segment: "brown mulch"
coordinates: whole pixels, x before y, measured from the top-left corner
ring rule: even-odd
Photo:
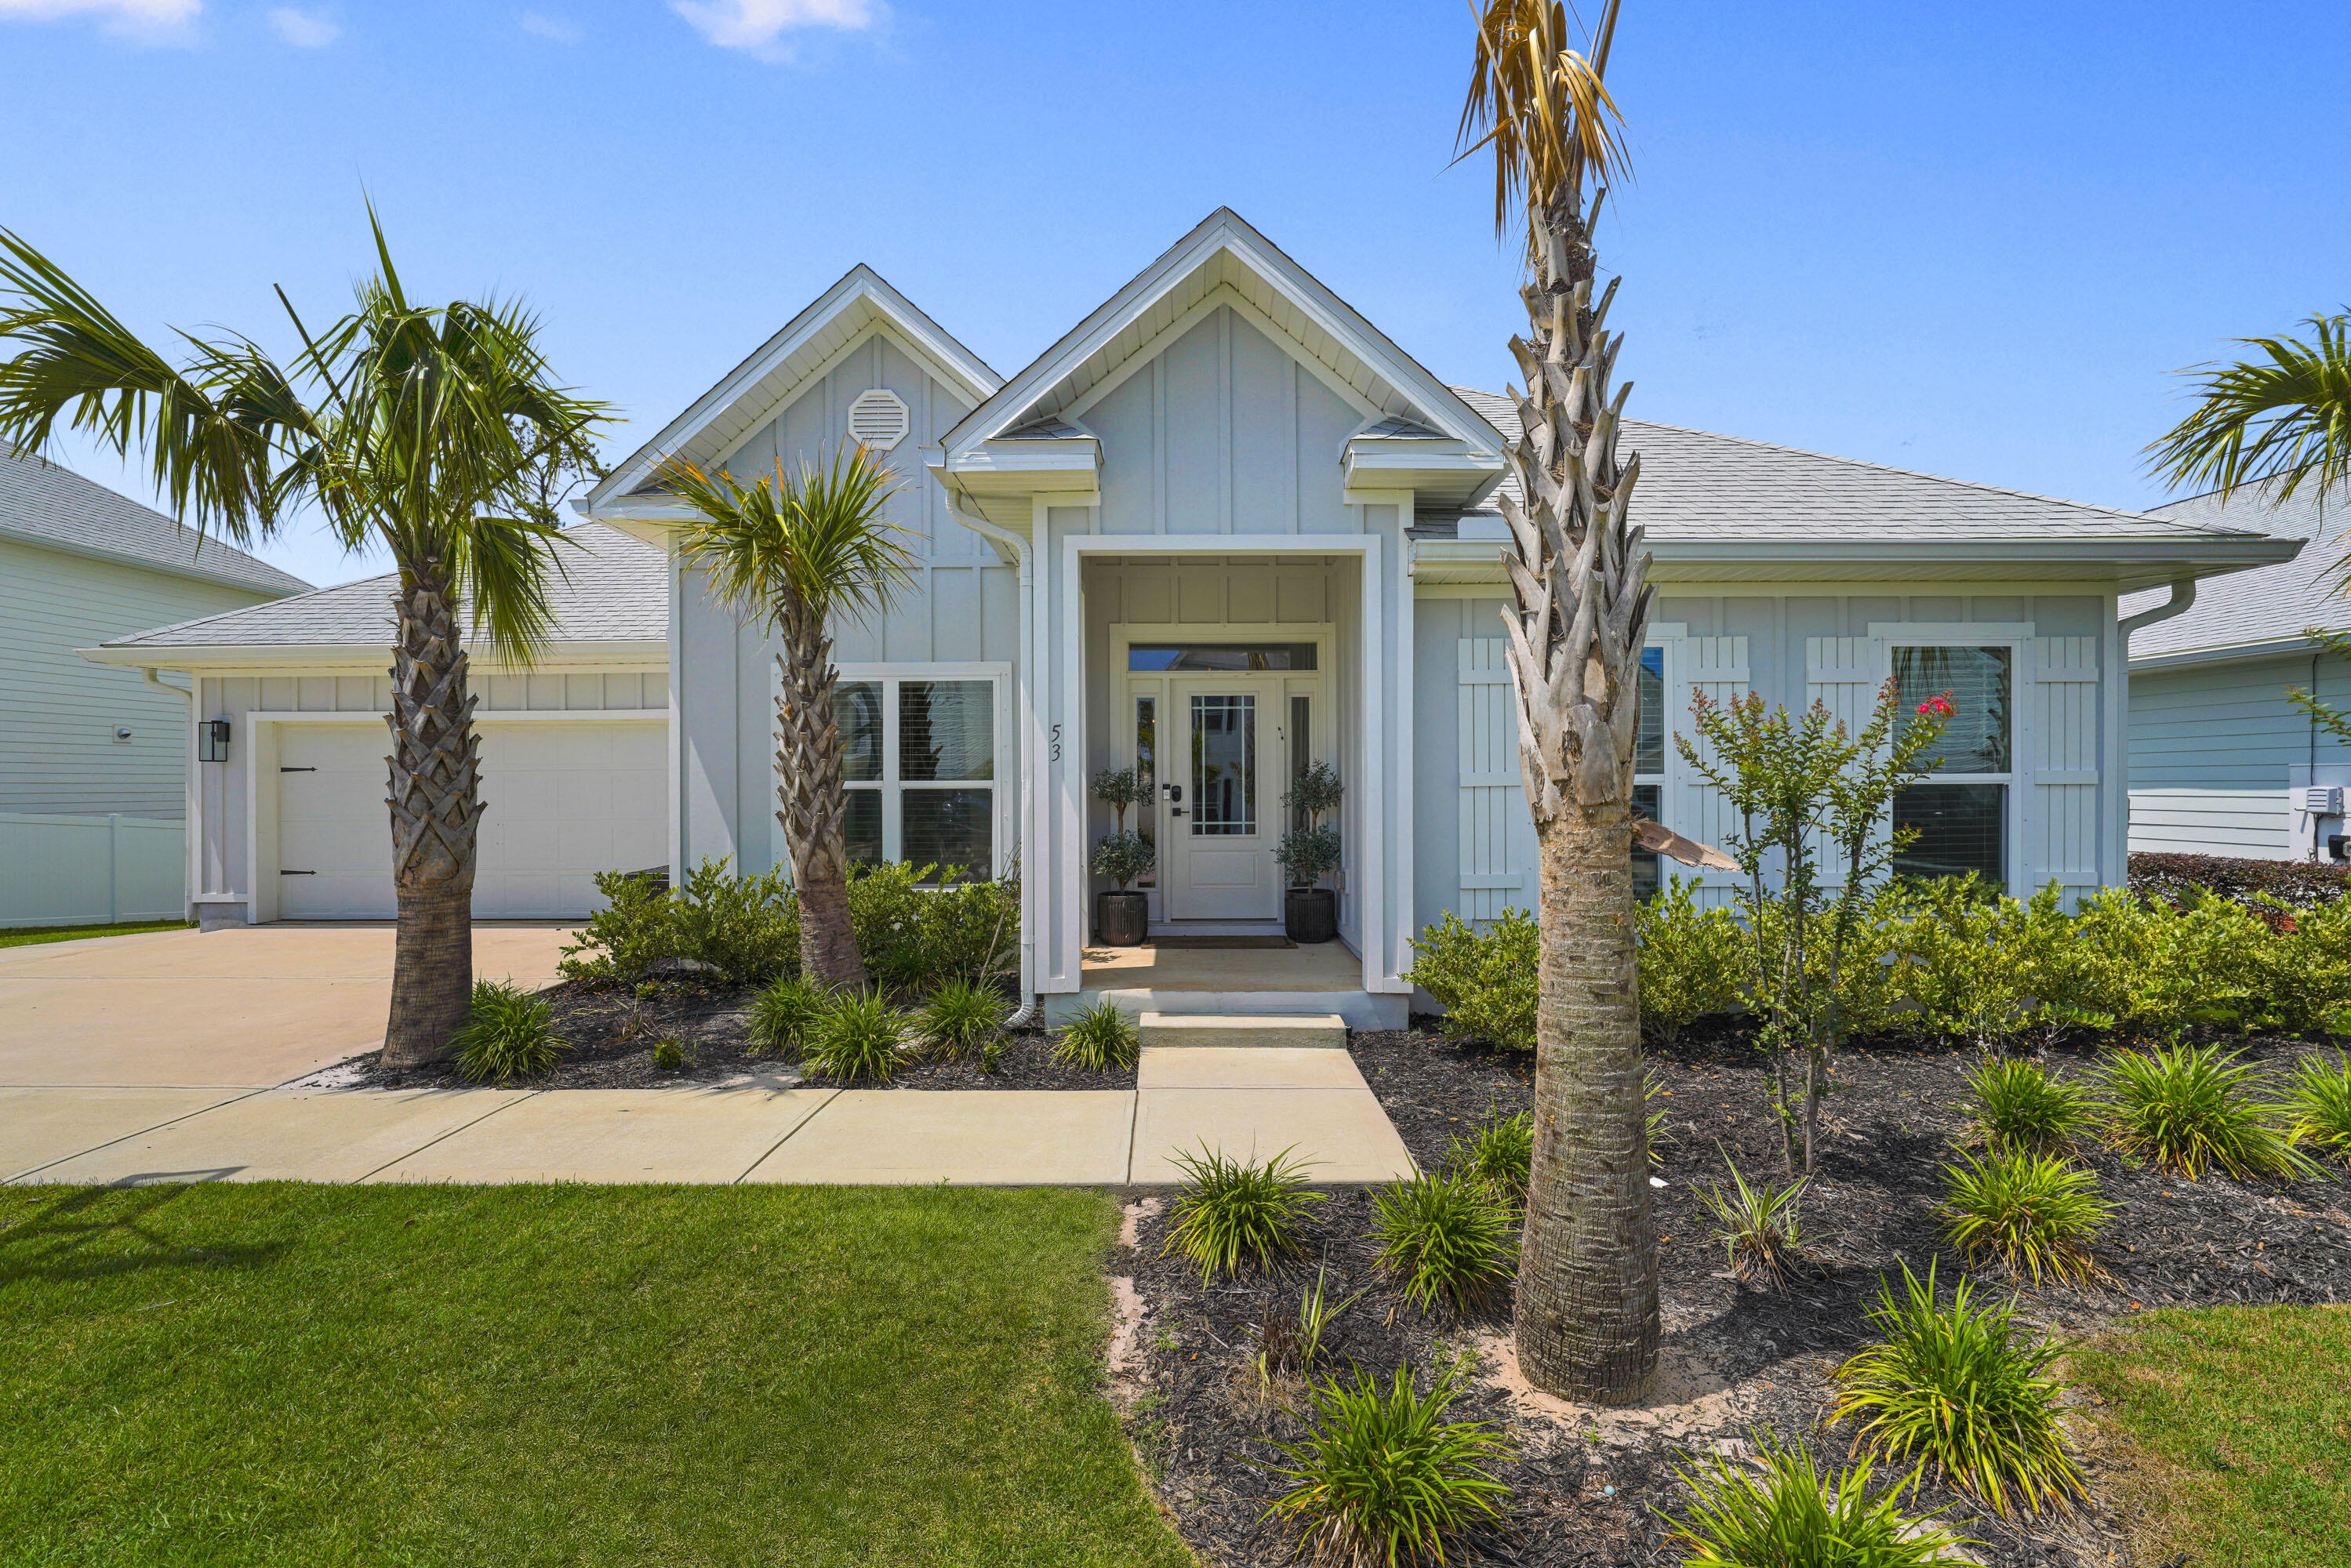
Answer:
[[[689,977],[658,981],[646,997],[627,987],[595,988],[569,981],[539,994],[554,1008],[553,1029],[569,1046],[552,1072],[510,1085],[537,1090],[642,1088],[694,1084],[828,1085],[831,1080],[805,1074],[794,1064],[750,1053],[746,1039],[747,1017],[758,988],[736,988]],[[995,1072],[983,1072],[976,1060],[948,1061],[918,1056],[885,1083],[861,1082],[861,1089],[969,1090],[1119,1090],[1135,1087],[1134,1068],[1095,1073],[1052,1061],[1052,1039],[1039,1030],[1007,1034]],[[379,1052],[353,1057],[330,1071],[338,1083],[389,1088],[463,1086],[453,1064],[402,1070],[378,1066]],[[688,1063],[682,1069],[661,1069],[653,1062],[653,1044],[673,1037],[687,1047]]]
[[[1456,1416],[1499,1422],[1520,1449],[1502,1476],[1515,1490],[1509,1531],[1470,1559],[1533,1565],[1678,1563],[1657,1513],[1686,1500],[1675,1471],[1698,1456],[1751,1454],[1759,1428],[1810,1440],[1825,1460],[1843,1461],[1852,1434],[1821,1429],[1834,1366],[1865,1342],[1882,1273],[1938,1260],[1939,1166],[1964,1129],[1962,1077],[1976,1059],[1936,1050],[1875,1046],[1840,1057],[1822,1169],[1803,1198],[1802,1227],[1812,1265],[1784,1296],[1742,1288],[1729,1274],[1692,1186],[1723,1178],[1722,1149],[1753,1179],[1782,1180],[1775,1120],[1761,1093],[1766,1065],[1741,1029],[1720,1027],[1654,1055],[1670,1124],[1655,1198],[1666,1335],[1659,1396],[1630,1413],[1578,1409],[1512,1396],[1501,1375],[1510,1323],[1508,1293],[1464,1320],[1416,1310],[1374,1265],[1369,1194],[1338,1189],[1317,1211],[1311,1256],[1273,1273],[1208,1284],[1160,1251],[1168,1217],[1155,1205],[1136,1220],[1137,1246],[1121,1250],[1114,1271],[1132,1275],[1143,1306],[1139,1364],[1119,1388],[1138,1448],[1186,1536],[1213,1563],[1288,1562],[1290,1538],[1259,1519],[1281,1484],[1263,1469],[1304,1429],[1286,1410],[1304,1391],[1293,1377],[1263,1390],[1254,1363],[1262,1322],[1294,1314],[1301,1292],[1327,1262],[1331,1299],[1368,1291],[1332,1333],[1334,1366],[1357,1365],[1384,1383],[1399,1364],[1424,1378],[1468,1355]],[[2107,1281],[2022,1290],[2022,1318],[2039,1331],[2076,1338],[2155,1306],[2351,1301],[2351,1219],[2340,1185],[2179,1180],[2093,1148],[2085,1155],[2119,1213],[2098,1253]],[[1531,1063],[1416,1030],[1354,1035],[1353,1054],[1417,1162],[1436,1166],[1451,1137],[1531,1102]],[[2126,1563],[2122,1528],[2095,1500],[2068,1515],[2011,1524],[1931,1483],[1917,1500],[1987,1544],[1978,1555],[2001,1566]],[[2288,1039],[2249,1041],[2248,1057],[2282,1069],[2312,1046]],[[2089,1051],[2052,1053],[2051,1067],[2069,1073],[2088,1064]],[[2095,1438],[2086,1448],[2094,1488],[2102,1467]],[[1948,1253],[1938,1263],[1945,1281],[1961,1271]],[[1978,1280],[2004,1292],[2011,1282],[1992,1271]]]

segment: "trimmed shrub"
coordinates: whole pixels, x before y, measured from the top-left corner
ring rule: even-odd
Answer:
[[[1677,1471],[1693,1496],[1686,1519],[1667,1518],[1672,1539],[1687,1549],[1683,1568],[1972,1568],[1979,1560],[1963,1549],[1981,1543],[1955,1536],[1943,1526],[1899,1511],[1900,1482],[1872,1496],[1868,1484],[1874,1466],[1865,1458],[1833,1479],[1824,1479],[1802,1445],[1782,1447],[1766,1431],[1755,1467],[1716,1457],[1697,1470]]]
[[[1682,1028],[1701,1017],[1739,1010],[1746,1005],[1745,980],[1751,968],[1746,937],[1733,912],[1726,906],[1699,911],[1692,897],[1696,883],[1677,876],[1635,912],[1641,1023],[1644,1032],[1662,1046],[1671,1047]]]
[[[552,1030],[552,1005],[508,983],[483,979],[474,983],[467,1020],[450,1039],[458,1075],[468,1082],[507,1083],[517,1078],[536,1077],[552,1070],[568,1044]]]
[[[910,1054],[907,1021],[882,995],[838,997],[809,1029],[803,1040],[802,1067],[809,1072],[852,1083],[867,1081],[887,1082]]]
[[[2260,1070],[2217,1045],[2182,1045],[2168,1049],[2112,1053],[2094,1071],[2102,1094],[2098,1113],[2106,1141],[2121,1153],[2163,1166],[2192,1181],[2213,1166],[2238,1179],[2258,1176],[2291,1178],[2314,1174],[2313,1163],[2293,1147],[2291,1135],[2278,1125],[2291,1119],[2293,1109],[2255,1099]]]
[[[1204,1281],[1220,1272],[1238,1275],[1245,1258],[1262,1269],[1303,1249],[1302,1225],[1313,1207],[1326,1200],[1306,1187],[1303,1165],[1291,1161],[1288,1148],[1259,1162],[1228,1157],[1203,1144],[1200,1154],[1176,1154],[1173,1160],[1186,1175],[1174,1206],[1162,1256],[1178,1252],[1201,1270]]]
[[[2337,1051],[2331,1065],[2314,1054],[2302,1061],[2288,1088],[2287,1103],[2291,1108],[2294,1134],[2296,1138],[2330,1148],[2337,1155],[2351,1156],[2351,1060]]]
[[[1997,1059],[1988,1061],[1969,1075],[1968,1084],[1975,1102],[1974,1119],[1977,1130],[1991,1147],[2053,1154],[2069,1152],[2092,1124],[2095,1115],[2088,1097],[2078,1085],[2051,1078],[2039,1064],[2025,1059]]]
[[[831,1005],[831,998],[824,991],[799,975],[790,975],[773,981],[757,997],[747,1013],[746,1030],[749,1055],[769,1055],[798,1061],[809,1033]]]
[[[951,1060],[981,1053],[1002,1031],[1010,1009],[1004,997],[991,987],[974,985],[958,977],[937,988],[915,1014],[917,1034],[938,1054]]]
[[[1514,1215],[1485,1185],[1458,1172],[1422,1174],[1375,1190],[1374,1235],[1379,1243],[1378,1263],[1402,1279],[1407,1298],[1426,1311],[1442,1301],[1460,1312],[1483,1304],[1511,1274]]]
[[[1426,1394],[1415,1393],[1406,1367],[1398,1366],[1385,1389],[1358,1368],[1351,1383],[1332,1382],[1309,1391],[1309,1408],[1298,1414],[1309,1430],[1303,1441],[1277,1445],[1286,1462],[1269,1469],[1290,1487],[1261,1515],[1298,1530],[1297,1552],[1319,1562],[1353,1564],[1445,1563],[1449,1547],[1469,1536],[1499,1529],[1510,1491],[1492,1469],[1514,1452],[1507,1438],[1488,1423],[1448,1421],[1458,1367],[1437,1378]]]
[[[1778,1190],[1766,1183],[1751,1186],[1725,1154],[1734,1188],[1727,1195],[1719,1184],[1697,1195],[1701,1205],[1716,1218],[1713,1239],[1725,1244],[1726,1257],[1740,1284],[1784,1291],[1791,1273],[1802,1259],[1799,1200],[1809,1178],[1801,1178]]]
[[[1447,1010],[1439,1026],[1449,1040],[1484,1042],[1505,1051],[1533,1051],[1540,956],[1539,931],[1532,918],[1523,910],[1506,909],[1481,931],[1449,912],[1412,942],[1416,959],[1405,977],[1428,992]]]
[[[676,956],[674,910],[664,883],[645,873],[598,873],[592,880],[606,906],[591,915],[577,934],[578,940],[562,947],[558,970],[566,977],[598,986],[638,983],[655,962]]]
[[[1523,1204],[1531,1178],[1531,1116],[1524,1112],[1505,1115],[1489,1106],[1489,1120],[1465,1138],[1456,1136],[1449,1145],[1443,1161],[1447,1167],[1486,1186],[1498,1197],[1514,1206]]]
[[[1858,1444],[1898,1465],[1918,1464],[2008,1517],[2013,1510],[2033,1512],[2083,1494],[2085,1482],[2071,1451],[2069,1427],[2059,1403],[2064,1385],[2049,1370],[2071,1347],[2061,1342],[2020,1343],[2013,1322],[2015,1303],[1978,1304],[1970,1281],[1961,1281],[1948,1308],[1938,1303],[1934,1266],[1922,1282],[1904,1264],[1903,1299],[1881,1278],[1880,1302],[1868,1315],[1885,1339],[1848,1359],[1833,1375],[1840,1391],[1829,1420],[1859,1419]]]
[[[1959,1165],[1944,1165],[1945,1195],[1937,1210],[1945,1218],[1947,1237],[1973,1267],[1996,1257],[2014,1277],[2028,1274],[2037,1287],[2044,1272],[2059,1280],[2083,1281],[2098,1272],[2090,1248],[2112,1218],[2114,1207],[2100,1197],[2097,1176],[2051,1155],[2011,1147],[1995,1147],[1980,1161],[1963,1155]]]
[[[2193,890],[2240,901],[2263,895],[2299,909],[2332,903],[2341,898],[2351,867],[2320,862],[2262,860],[2166,852],[2131,852],[2128,857],[2128,885],[2130,893],[2147,899],[2175,902]]]
[[[1122,1070],[1134,1066],[1141,1041],[1136,1025],[1107,999],[1093,1003],[1071,1019],[1060,1031],[1051,1055],[1055,1061],[1092,1071]]]
[[[965,869],[899,862],[854,870],[848,887],[852,925],[866,964],[878,979],[903,989],[930,989],[956,979],[981,985],[1016,973],[1019,960],[1020,894],[1017,877],[987,881],[959,880]]]
[[[2031,1009],[2030,914],[2026,906],[1971,874],[1905,883],[1898,988],[1914,1009],[1911,1027],[1931,1037],[1992,1049],[2022,1030]],[[2056,914],[2053,899],[2047,913]]]
[[[780,866],[755,878],[731,875],[726,859],[705,860],[671,897],[677,956],[705,967],[728,984],[752,984],[798,969],[799,924],[796,901],[791,898],[787,870]]]

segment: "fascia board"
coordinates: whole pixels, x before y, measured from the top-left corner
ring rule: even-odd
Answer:
[[[283,599],[311,591],[308,587],[286,588],[204,570],[201,565],[182,566],[139,554],[60,540],[49,536],[21,530],[0,524],[0,537],[16,545],[155,573],[160,575],[249,591],[265,600]],[[214,540],[223,549],[235,548]]]
[[[75,650],[81,658],[99,664],[184,671],[307,669],[382,673],[391,644],[256,644],[104,646]],[[551,644],[528,666],[507,665],[469,648],[469,668],[477,674],[521,674],[602,669],[636,671],[666,669],[667,643],[658,640],[616,640],[605,642],[578,641]]]

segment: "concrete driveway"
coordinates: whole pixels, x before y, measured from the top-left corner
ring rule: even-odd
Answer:
[[[209,932],[178,931],[0,950],[0,1089],[35,1087],[246,1090],[274,1086],[381,1045],[389,999],[395,933],[389,925],[277,925]],[[474,932],[475,973],[535,988],[552,983],[569,926],[482,925]]]

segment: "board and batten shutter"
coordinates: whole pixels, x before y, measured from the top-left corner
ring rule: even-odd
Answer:
[[[1458,895],[1454,909],[1462,919],[1474,922],[1495,919],[1507,908],[1532,909],[1539,895],[1537,846],[1520,767],[1515,698],[1504,637],[1458,640]]]
[[[1806,642],[1806,701],[1822,703],[1850,737],[1858,735],[1873,720],[1878,695],[1892,669],[1887,641],[1877,637],[1807,637]],[[1816,838],[1813,847],[1823,887],[1843,888],[1844,870],[1836,854]]]
[[[2099,640],[2094,636],[2037,637],[2031,639],[2031,795],[2025,804],[2025,874],[2032,886],[2016,891],[2023,896],[2053,879],[2069,891],[2095,889],[2099,883],[2100,775]]]
[[[1748,638],[1742,635],[1683,637],[1667,643],[1667,671],[1677,688],[1668,691],[1668,740],[1666,825],[1702,843],[1722,848],[1736,824],[1722,792],[1706,782],[1682,760],[1672,736],[1687,736],[1700,757],[1710,762],[1716,759],[1711,744],[1695,731],[1688,714],[1691,688],[1723,706],[1746,696],[1752,688]],[[1700,905],[1724,902],[1741,880],[1740,873],[1694,871],[1667,862],[1661,871],[1701,884]]]

